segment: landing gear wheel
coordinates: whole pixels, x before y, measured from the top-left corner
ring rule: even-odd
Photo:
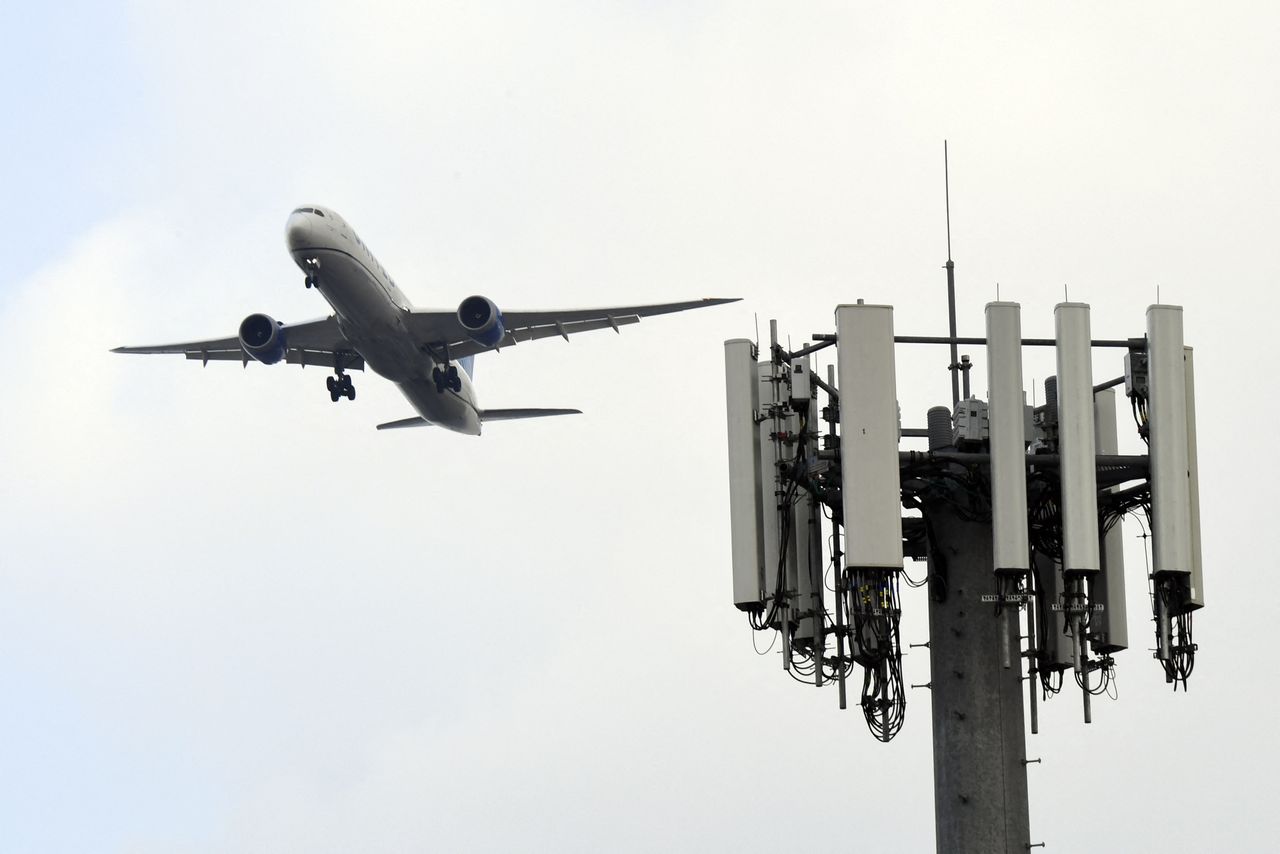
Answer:
[[[316,272],[320,269],[320,263],[319,259],[313,258],[306,258],[303,263],[305,274],[304,284],[308,290],[317,284]]]
[[[462,387],[461,380],[458,373],[457,367],[450,365],[444,371],[437,367],[432,369],[432,378],[435,384],[437,392],[443,394],[446,389],[456,392],[460,392]]]
[[[330,376],[326,378],[326,384],[330,395],[331,401],[336,403],[340,398],[345,397],[351,400],[355,400],[355,391],[350,375],[342,374],[337,376]]]

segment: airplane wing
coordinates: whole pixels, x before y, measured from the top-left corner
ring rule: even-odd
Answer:
[[[435,346],[447,345],[450,358],[458,359],[486,351],[497,350],[522,342],[551,337],[562,337],[568,340],[569,336],[581,332],[610,328],[619,333],[621,326],[638,323],[642,317],[671,313],[733,302],[738,299],[710,298],[683,302],[630,306],[581,309],[526,311],[501,311],[506,333],[496,346],[486,346],[472,339],[458,321],[456,312],[451,310],[414,310],[408,318],[410,332],[420,344]]]
[[[287,347],[285,361],[289,364],[309,365],[334,368],[339,357],[345,370],[364,370],[364,361],[351,347],[339,329],[335,319],[330,317],[293,324],[287,324],[282,327]],[[244,364],[254,360],[242,349],[238,336],[217,339],[150,346],[114,348],[111,352],[133,354],[182,354],[188,359],[202,361],[206,366],[209,361],[238,361]]]

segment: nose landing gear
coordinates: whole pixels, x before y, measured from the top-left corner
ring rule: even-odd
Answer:
[[[317,284],[317,275],[320,268],[320,263],[319,259],[313,258],[304,259],[304,264],[306,268],[306,275],[304,281],[305,287],[309,289],[313,287]]]

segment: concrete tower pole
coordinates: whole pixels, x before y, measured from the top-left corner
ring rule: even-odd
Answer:
[[[1003,662],[1001,633],[1006,633],[1006,649],[1020,650],[1017,606],[1005,606],[998,615],[995,603],[981,598],[996,591],[992,560],[992,532],[990,523],[965,520],[948,502],[935,501],[926,505],[934,549],[929,559],[931,692],[933,731],[936,841],[938,854],[1025,854],[1030,838],[1022,686],[1022,663],[1015,655],[1006,669]]]

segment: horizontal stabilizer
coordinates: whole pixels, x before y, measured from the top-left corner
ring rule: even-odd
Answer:
[[[489,409],[480,411],[481,422],[524,419],[575,414],[582,414],[580,410],[574,409],[548,408],[513,408],[509,409]]]
[[[378,430],[407,428],[405,427],[433,426],[431,423],[420,417],[417,416],[413,417],[379,424],[375,427]]]
[[[575,414],[582,414],[580,410],[563,408],[512,408],[481,410],[480,417],[483,422],[526,419],[544,417]],[[433,426],[430,422],[420,417],[412,417],[404,419],[378,424],[375,429],[381,430]]]

